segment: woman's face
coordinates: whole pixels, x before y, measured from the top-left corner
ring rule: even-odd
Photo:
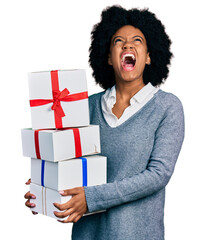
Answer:
[[[108,60],[108,64],[112,66],[114,70],[116,82],[121,81],[125,81],[129,82],[134,81],[141,81],[143,84],[143,72],[146,64],[150,64],[150,58],[149,54],[147,50],[147,45],[146,40],[143,34],[139,29],[134,27],[130,25],[127,25],[120,28],[112,37],[110,47],[110,51]]]

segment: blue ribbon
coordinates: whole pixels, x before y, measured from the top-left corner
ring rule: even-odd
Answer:
[[[83,180],[82,186],[87,186],[87,159],[82,157],[79,158],[82,159],[82,174],[83,178],[82,176]]]
[[[44,174],[45,164],[45,160],[42,160],[41,163],[41,184],[44,188]]]

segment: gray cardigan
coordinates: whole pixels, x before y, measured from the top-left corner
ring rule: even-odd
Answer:
[[[164,212],[165,188],[174,170],[175,164],[181,148],[184,137],[184,115],[182,105],[179,99],[172,94],[159,90],[149,102],[122,124],[115,128],[110,127],[105,120],[101,108],[101,98],[104,92],[93,95],[89,97],[91,124],[96,124],[100,126],[101,149],[101,154],[108,157],[108,183],[103,185],[89,187],[85,187],[85,194],[89,212],[107,209],[107,211],[103,213],[82,217],[78,222],[73,225],[72,238],[74,240],[164,240]]]

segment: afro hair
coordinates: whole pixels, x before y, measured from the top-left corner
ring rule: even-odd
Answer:
[[[131,25],[141,30],[145,37],[147,42],[147,47],[149,54],[150,52],[151,64],[150,65],[146,65],[143,74],[143,80],[145,84],[150,82],[153,86],[157,86],[163,83],[166,79],[168,75],[169,71],[168,67],[169,67],[172,54],[170,50],[171,41],[165,31],[164,25],[156,18],[155,14],[150,12],[146,9],[141,10],[137,9],[126,10],[120,6],[113,6],[107,8],[102,12],[101,17],[101,21],[94,26],[91,35],[91,45],[89,49],[89,63],[93,70],[93,76],[95,79],[96,83],[100,85],[105,90],[112,87],[115,83],[115,78],[113,68],[108,63],[108,57],[110,49],[110,45],[111,39],[117,30],[126,25]]]

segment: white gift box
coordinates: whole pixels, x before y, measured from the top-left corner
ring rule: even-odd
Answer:
[[[56,208],[53,204],[54,202],[62,204],[70,200],[71,198],[71,196],[62,196],[58,191],[44,187],[31,183],[30,186],[30,192],[36,196],[36,199],[30,199],[30,202],[35,204],[36,206],[32,208],[31,207],[31,211],[34,211],[42,214],[56,219],[63,220],[67,218],[68,217],[62,218],[57,218],[54,214],[53,212],[55,211],[62,212]],[[106,211],[104,210],[96,212],[83,214],[85,215],[82,216],[85,216],[102,212]]]
[[[29,84],[29,91],[31,111],[32,127],[33,129],[52,128],[57,128],[74,127],[85,126],[89,125],[89,114],[88,99],[87,84],[85,70],[80,69],[78,70],[63,70],[55,71],[33,72],[28,74]],[[54,114],[60,112],[56,108],[56,103],[61,105],[60,107],[63,111],[65,115],[64,117],[58,115],[58,120],[57,121]],[[66,94],[66,98],[59,95],[57,95],[66,88],[69,92]],[[52,106],[56,109],[52,111]]]
[[[79,159],[72,159],[64,161],[58,162],[52,162],[36,159],[31,158],[31,182],[40,185],[56,190],[63,190],[83,186],[92,186],[96,185],[105,184],[107,180],[107,158],[103,156],[97,155],[92,156],[87,156],[82,159],[78,158]]]
[[[33,208],[31,208],[31,210],[42,214],[48,216],[58,219],[54,214],[53,212],[56,211],[60,211],[52,204],[55,202],[62,204],[70,200],[71,198],[71,196],[61,196],[59,192],[51,189],[47,188],[31,183],[30,186],[30,192],[36,196],[36,199],[30,199],[31,204],[32,203],[35,203],[36,206]]]
[[[40,131],[29,128],[25,129],[22,129],[21,134],[22,132],[22,139],[23,155],[29,157],[42,159],[53,162],[65,160],[82,156],[95,154],[100,153],[100,142],[99,125],[90,125],[90,126],[72,129],[58,130],[42,130]]]

